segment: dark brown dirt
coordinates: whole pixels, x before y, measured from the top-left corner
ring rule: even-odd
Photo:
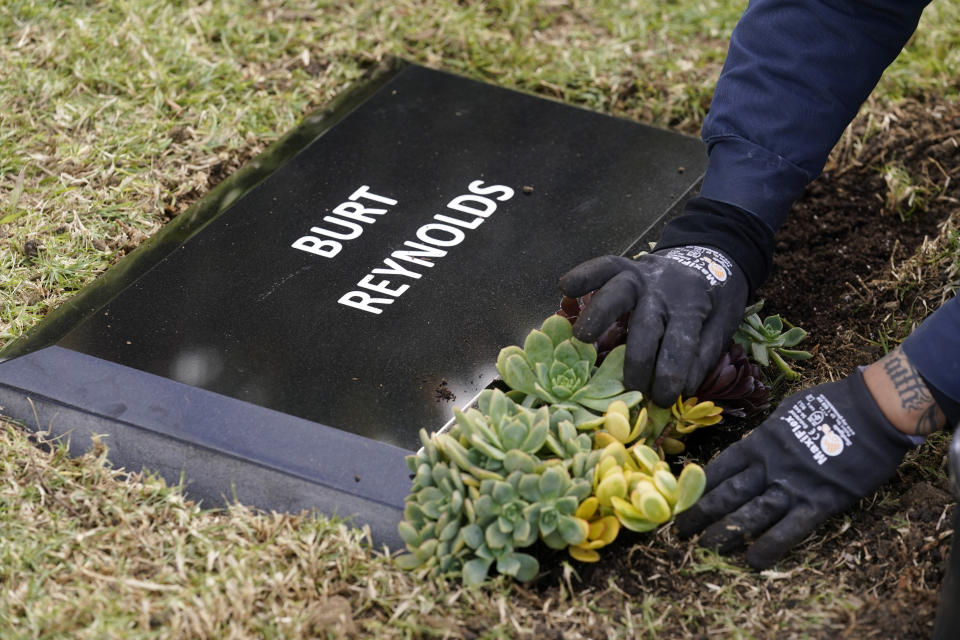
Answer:
[[[601,592],[612,584],[639,607],[648,593],[678,605],[674,615],[665,615],[662,636],[672,632],[683,637],[731,636],[732,630],[700,627],[694,611],[729,607],[732,624],[751,637],[930,638],[949,546],[953,500],[942,470],[947,438],[940,433],[910,455],[893,481],[852,511],[825,524],[775,567],[775,577],[717,569],[704,572],[695,545],[677,540],[669,527],[654,536],[622,535],[596,565],[574,564],[585,587]],[[767,302],[763,313],[777,313],[810,331],[804,346],[818,355],[800,366],[805,387],[850,372],[859,364],[868,364],[884,353],[880,338],[884,319],[904,304],[891,278],[891,266],[911,255],[957,205],[957,180],[960,176],[960,102],[904,104],[891,112],[888,126],[851,151],[836,153],[827,171],[808,190],[778,235],[774,273],[759,293]],[[924,190],[925,208],[904,216],[889,207],[884,171],[892,162],[901,165]],[[702,463],[757,422],[731,425],[690,444],[690,456]],[[822,611],[804,611],[799,602],[811,603],[810,590],[819,581],[827,580],[834,598],[838,593],[845,603],[824,602]],[[559,571],[538,582],[544,598],[556,595]],[[855,139],[861,139],[867,121],[854,126]],[[742,557],[735,554],[726,560],[744,567]],[[545,567],[560,565],[560,557],[541,563]],[[779,396],[790,390],[780,385]]]
[[[899,307],[894,287],[881,292],[868,285],[878,279],[890,280],[890,265],[911,255],[926,236],[936,236],[938,224],[956,207],[957,180],[960,176],[960,108],[956,103],[932,104],[909,103],[897,109],[888,130],[869,139],[856,158],[848,158],[841,167],[826,172],[812,184],[777,237],[774,274],[758,294],[769,302],[765,311],[776,312],[810,331],[808,343],[815,344],[835,368],[846,374],[859,364],[869,364],[884,352],[877,342],[883,317]],[[892,164],[902,166],[927,193],[928,209],[905,216],[886,207],[888,190],[882,170]]]

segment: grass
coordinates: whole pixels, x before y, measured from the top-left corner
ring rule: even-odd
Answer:
[[[18,336],[310,112],[329,101],[386,56],[398,56],[606,112],[695,134],[707,108],[730,31],[746,3],[715,0],[593,1],[572,0],[337,2],[219,0],[206,2],[8,0],[0,6],[0,323],[0,345]],[[773,573],[757,576],[732,561],[675,542],[668,529],[646,550],[651,566],[699,575],[703,586],[679,603],[659,598],[655,570],[631,584],[584,591],[568,566],[555,586],[539,593],[501,580],[476,593],[399,571],[364,545],[364,533],[316,515],[257,514],[236,505],[225,511],[203,510],[153,476],[123,474],[104,464],[102,449],[72,460],[59,448],[43,451],[17,427],[6,423],[0,433],[0,629],[2,637],[275,637],[373,635],[388,637],[506,637],[561,634],[565,637],[649,637],[666,629],[716,633],[725,637],[802,636],[808,625],[825,629],[863,602],[855,585],[836,582],[830,563],[810,544],[790,572],[806,577],[806,588]],[[954,98],[960,89],[960,0],[940,0],[928,9],[919,32],[885,77],[869,105],[881,121],[883,104],[933,91]],[[942,286],[957,288],[957,231],[948,227],[918,258]],[[887,331],[895,342],[914,320],[893,311]],[[941,294],[917,283],[910,291],[934,304]],[[679,560],[667,552],[677,547],[687,550]],[[911,184],[911,176],[896,176],[895,184]]]

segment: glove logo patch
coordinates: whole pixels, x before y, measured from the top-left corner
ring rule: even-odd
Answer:
[[[796,401],[786,414],[779,418],[788,424],[795,438],[805,447],[818,465],[824,464],[829,458],[840,455],[846,447],[852,446],[852,437],[856,434],[846,420],[836,409],[825,395],[808,393]]]
[[[838,455],[843,451],[844,445],[843,440],[830,429],[829,425],[823,425],[821,428],[824,434],[820,441],[820,449],[827,455],[832,457]]]
[[[707,269],[718,281],[723,282],[727,279],[727,270],[721,265],[706,256],[702,258],[707,264]]]
[[[727,280],[734,264],[722,253],[712,248],[692,245],[674,248],[667,251],[664,256],[699,272],[704,276],[711,286],[722,284]]]

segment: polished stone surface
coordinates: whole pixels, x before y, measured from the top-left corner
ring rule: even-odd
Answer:
[[[569,268],[595,255],[632,253],[657,235],[661,224],[696,185],[706,165],[702,145],[696,139],[415,66],[406,66],[379,80],[376,88],[326,119],[321,135],[257,184],[220,188],[217,203],[204,217],[161,232],[153,244],[118,265],[118,275],[43,327],[6,353],[16,355],[53,344],[89,357],[403,449],[417,448],[418,429],[436,430],[495,377],[494,361],[501,346],[517,343],[558,306],[557,278]],[[270,450],[277,424],[262,424],[261,445]]]

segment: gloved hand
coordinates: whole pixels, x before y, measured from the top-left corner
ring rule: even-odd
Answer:
[[[561,278],[560,287],[565,295],[577,297],[599,289],[574,326],[574,336],[586,342],[593,342],[623,313],[632,312],[626,350],[623,381],[627,387],[649,394],[655,404],[664,407],[672,405],[680,394],[692,395],[739,325],[746,304],[748,284],[739,267],[723,253],[713,248],[698,246],[682,246],[651,253],[634,260],[613,256],[599,257],[579,265]]]
[[[683,538],[706,528],[699,544],[727,552],[753,539],[747,553],[747,563],[755,569],[767,568],[829,516],[840,512],[872,492],[894,474],[906,451],[913,446],[907,436],[894,428],[882,414],[858,372],[839,382],[824,384],[788,397],[765,422],[742,440],[728,447],[706,467],[707,482],[705,495],[675,521]]]

